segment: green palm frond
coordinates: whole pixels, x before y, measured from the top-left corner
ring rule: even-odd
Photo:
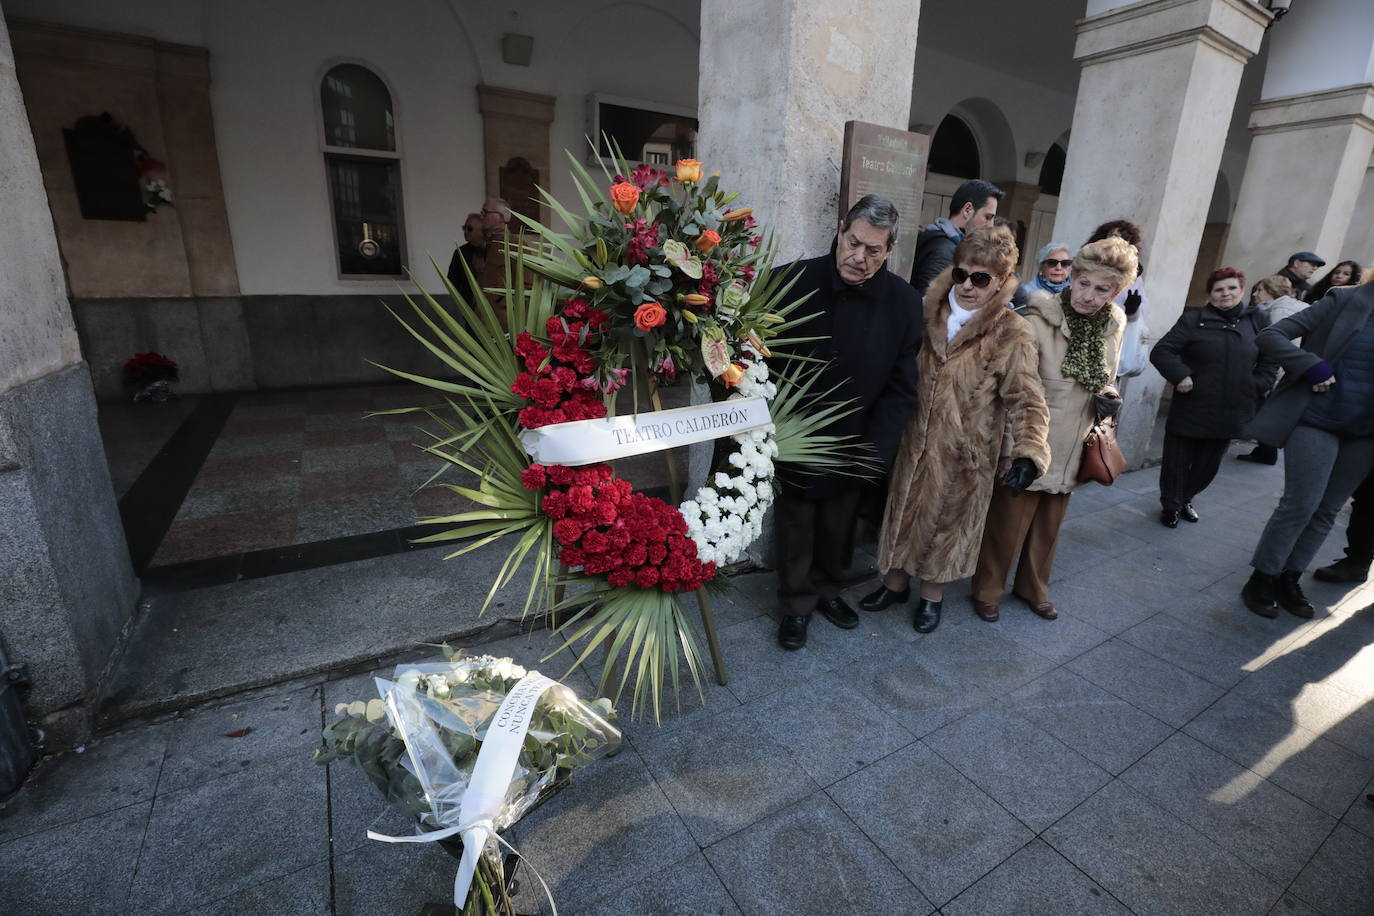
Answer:
[[[682,662],[703,700],[704,669],[694,626],[680,596],[656,589],[616,588],[600,583],[556,605],[553,613],[570,615],[555,630],[564,641],[549,657],[586,640],[573,665],[584,664],[600,647],[605,650],[604,665],[597,689],[599,696],[608,696],[618,703],[627,685],[631,687],[631,716],[636,716],[651,706],[655,721],[661,721],[663,688],[670,683],[676,701],[680,696]]]

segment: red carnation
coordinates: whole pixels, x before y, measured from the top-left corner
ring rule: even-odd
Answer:
[[[531,490],[541,490],[546,486],[547,480],[545,469],[543,465],[535,463],[521,473],[521,479],[522,485]]]
[[[565,546],[570,546],[575,543],[582,534],[585,527],[582,522],[574,518],[565,518],[555,522],[553,528],[554,536]]]
[[[565,486],[573,482],[575,473],[574,469],[563,465],[552,465],[547,468],[549,480],[554,484],[560,486]]]

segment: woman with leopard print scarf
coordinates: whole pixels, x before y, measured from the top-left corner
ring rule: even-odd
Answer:
[[[1012,564],[1018,566],[1012,592],[1043,620],[1057,619],[1057,607],[1049,600],[1048,587],[1059,534],[1081,463],[1083,440],[1097,418],[1096,394],[1117,395],[1111,385],[1116,373],[1127,316],[1111,300],[1134,281],[1138,270],[1137,248],[1115,236],[1085,245],[1074,257],[1070,284],[1058,294],[1042,291],[1031,294],[1025,315],[1037,343],[1040,375],[1050,413],[1049,440],[1052,460],[1047,471],[1019,496],[1003,485],[994,489],[972,586],[974,613],[989,623],[999,619],[999,601]]]

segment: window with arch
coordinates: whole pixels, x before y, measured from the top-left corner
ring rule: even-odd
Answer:
[[[327,71],[320,85],[323,126],[323,153],[327,172],[339,270],[342,277],[399,276],[404,268],[400,166],[391,96],[382,80],[368,68],[355,64],[340,64]]]
[[[1046,154],[1043,162],[1038,184],[1040,190],[1043,194],[1056,196],[1060,194],[1066,162],[1066,149],[1058,143],[1054,143]]]
[[[981,177],[981,157],[977,141],[966,121],[951,113],[943,119],[933,135],[930,148],[928,169],[932,172],[968,179]]]

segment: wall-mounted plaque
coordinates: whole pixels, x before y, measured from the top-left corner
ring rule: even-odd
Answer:
[[[918,232],[930,141],[927,135],[850,120],[845,126],[840,197],[840,218],[858,200],[868,194],[878,194],[891,200],[898,210],[900,219],[898,242],[888,261],[888,268],[904,278],[909,276]]]

